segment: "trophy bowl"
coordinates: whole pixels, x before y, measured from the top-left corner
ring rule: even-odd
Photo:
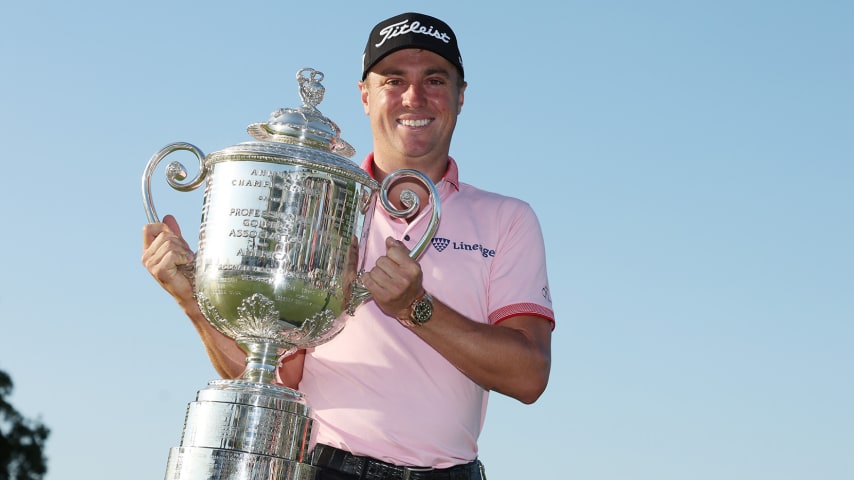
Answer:
[[[305,67],[296,73],[302,107],[281,108],[272,112],[267,122],[250,124],[247,129],[255,141],[241,143],[207,155],[192,144],[181,142],[166,145],[148,161],[142,180],[143,202],[149,222],[160,222],[151,197],[151,176],[160,162],[174,151],[190,151],[199,161],[199,174],[190,180],[184,166],[174,161],[166,167],[166,181],[177,191],[191,191],[205,184],[197,255],[193,264],[184,269],[192,281],[196,299],[204,316],[219,331],[235,341],[246,354],[246,368],[239,379],[212,380],[189,406],[181,446],[171,450],[167,470],[167,479],[312,478],[314,468],[304,463],[311,425],[308,407],[300,392],[275,384],[276,370],[283,355],[330,341],[344,326],[348,314],[371,296],[358,280],[364,266],[363,246],[377,202],[394,217],[408,217],[419,210],[418,196],[405,190],[400,199],[403,209],[394,208],[386,195],[393,184],[406,177],[422,182],[430,192],[432,215],[428,229],[409,254],[415,259],[423,252],[438,227],[440,209],[437,190],[429,178],[414,170],[399,170],[388,175],[380,184],[348,158],[356,152],[340,136],[340,128],[316,109],[324,95],[323,73]]]

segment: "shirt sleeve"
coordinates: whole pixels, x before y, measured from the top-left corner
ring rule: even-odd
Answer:
[[[514,199],[508,199],[501,208],[499,218],[501,235],[490,275],[489,297],[488,301],[489,315],[489,323],[495,324],[513,316],[522,315],[540,316],[549,320],[554,328],[554,317],[547,273],[544,241],[540,224],[535,213],[528,203]]]

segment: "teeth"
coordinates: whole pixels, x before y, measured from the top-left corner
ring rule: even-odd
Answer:
[[[422,120],[401,120],[401,124],[405,126],[412,127],[419,127],[424,126],[430,123],[430,119],[424,119]]]

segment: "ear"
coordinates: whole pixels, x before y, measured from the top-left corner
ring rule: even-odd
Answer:
[[[369,95],[368,88],[365,81],[359,81],[358,86],[360,93],[361,101],[363,105],[364,112],[367,116],[370,114],[369,101]]]
[[[458,97],[458,115],[460,114],[464,103],[464,94],[467,87],[467,82],[463,82],[462,87],[461,85]]]

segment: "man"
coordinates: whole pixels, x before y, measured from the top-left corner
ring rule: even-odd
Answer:
[[[554,320],[546,272],[544,246],[539,223],[528,203],[480,190],[459,181],[457,163],[449,156],[450,144],[467,85],[455,34],[445,22],[426,15],[407,13],[382,21],[371,32],[364,52],[362,80],[358,84],[365,113],[370,117],[374,148],[361,166],[379,181],[399,168],[417,169],[432,179],[439,192],[443,216],[430,248],[416,261],[409,258],[408,249],[426,230],[430,215],[427,191],[419,183],[403,181],[394,188],[415,190],[425,208],[410,220],[392,218],[381,208],[376,208],[365,250],[365,265],[376,265],[361,278],[373,298],[359,307],[342,332],[332,341],[284,359],[278,372],[281,383],[304,392],[314,414],[313,463],[321,467],[319,479],[394,478],[433,479],[482,479],[483,472],[477,457],[477,441],[484,419],[490,389],[531,404],[546,389],[550,368],[550,343]],[[243,372],[245,356],[233,341],[217,332],[204,318],[192,296],[192,287],[177,267],[192,262],[193,256],[173,217],[166,216],[164,223],[145,226],[143,264],[176,299],[195,325],[219,374],[231,379]],[[399,198],[393,189],[388,198]]]

